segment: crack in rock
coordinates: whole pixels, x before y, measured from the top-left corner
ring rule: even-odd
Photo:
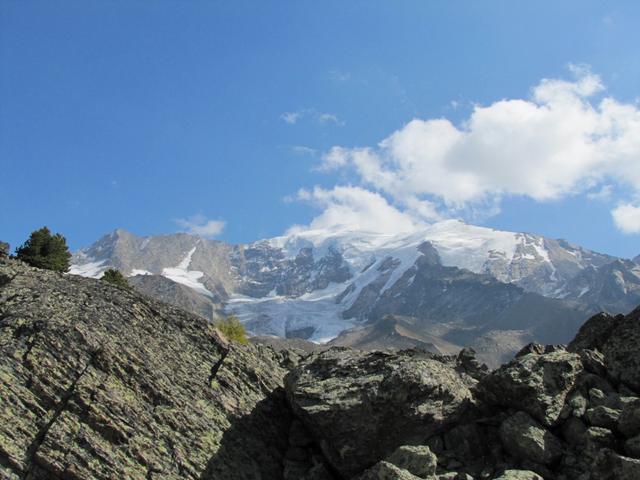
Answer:
[[[223,350],[220,358],[211,368],[210,374],[208,379],[208,383],[211,384],[216,377],[216,376],[218,372],[222,366],[224,361],[228,355],[231,349],[230,347],[228,348]]]
[[[67,407],[69,402],[74,394],[77,385],[87,371],[93,364],[101,349],[99,349],[92,352],[88,362],[76,376],[74,380],[64,392],[55,408],[51,417],[48,422],[39,429],[26,451],[25,458],[25,469],[22,479],[29,480],[29,475],[33,469],[35,461],[35,457],[40,447],[43,443],[47,435],[50,430]]]

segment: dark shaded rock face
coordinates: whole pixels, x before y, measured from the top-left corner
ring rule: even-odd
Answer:
[[[606,314],[597,315],[586,322],[572,342],[568,346],[569,350],[574,351],[581,349],[598,349],[603,355],[603,362],[609,375],[615,383],[620,383],[640,392],[640,355],[638,346],[640,341],[640,307],[626,316],[619,315],[614,317]]]
[[[120,479],[279,478],[282,472],[290,419],[282,388],[284,372],[268,347],[228,346],[202,318],[99,281],[30,268],[17,261],[0,258],[0,274],[9,280],[0,286],[0,479]]]
[[[409,351],[393,354],[379,352],[371,354],[338,348],[309,357],[306,362],[287,376],[286,385],[289,400],[294,412],[318,440],[324,454],[334,468],[347,479],[385,457],[404,444],[420,444],[461,420],[471,405],[471,391],[450,365],[430,354]]]
[[[621,382],[636,391],[640,391],[640,356],[638,353],[640,342],[640,330],[637,325],[640,321],[640,310],[637,309],[626,317],[622,319],[602,346],[602,352],[605,358],[605,362],[608,371],[614,380]]]
[[[569,343],[568,348],[571,351],[578,351],[582,349],[591,349],[595,348],[601,350],[604,344],[609,338],[624,317],[623,315],[614,316],[607,313],[601,313],[589,319],[579,330],[573,340]]]
[[[479,365],[470,349],[455,357],[437,355],[421,350],[367,353],[344,348],[317,351],[227,344],[202,318],[99,281],[35,269],[7,257],[0,259],[0,479],[104,479],[391,480],[628,480],[640,477],[640,309],[625,317],[597,316],[588,321],[568,347],[529,344],[511,362],[492,372]]]
[[[10,247],[10,246],[8,243],[0,241],[0,257],[7,256],[9,255]]]

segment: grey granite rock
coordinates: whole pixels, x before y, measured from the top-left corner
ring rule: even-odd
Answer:
[[[528,353],[517,358],[481,379],[478,385],[479,395],[489,404],[515,408],[525,411],[544,425],[550,427],[558,424],[567,397],[574,387],[583,369],[579,355],[562,350],[557,350],[550,353]]]
[[[380,461],[360,475],[354,478],[353,480],[418,480],[421,478],[412,474],[408,471],[400,468],[392,464],[385,461]]]
[[[386,459],[386,461],[402,469],[406,470],[420,478],[427,478],[435,474],[437,465],[437,457],[431,451],[428,446],[416,446],[406,445],[398,448]]]
[[[376,463],[378,459],[385,458],[402,445],[423,444],[428,438],[461,420],[469,408],[472,399],[471,392],[454,369],[435,356],[423,352],[411,351],[396,353],[364,353],[337,347],[309,357],[286,376],[286,387],[289,400],[295,414],[308,428],[319,442],[323,452],[334,468],[346,477],[353,476],[363,469]]]
[[[527,470],[507,470],[499,476],[494,478],[493,480],[544,480],[543,477],[534,472]]]
[[[500,428],[500,437],[504,447],[510,454],[519,459],[528,461],[544,465],[549,465],[555,462],[562,455],[562,445],[559,439],[549,431],[545,429],[527,414],[523,412],[517,412],[503,422]]]
[[[606,428],[612,430],[615,428],[621,413],[620,410],[613,409],[605,406],[596,406],[598,407],[591,408],[586,411],[585,416],[586,420],[593,426]]]

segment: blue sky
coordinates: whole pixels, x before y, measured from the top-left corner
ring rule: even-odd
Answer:
[[[640,253],[639,163],[637,99],[640,95],[640,64],[638,57],[640,6],[637,2],[387,1],[31,1],[4,0],[0,9],[0,238],[18,246],[33,229],[46,225],[65,234],[72,248],[84,246],[118,226],[144,236],[188,229],[234,243],[282,234],[293,225],[330,226],[337,216],[359,221],[381,212],[380,228],[389,229],[454,217],[497,228],[533,232],[569,240],[595,250],[627,257]]]

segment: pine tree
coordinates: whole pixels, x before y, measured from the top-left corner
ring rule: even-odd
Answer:
[[[16,251],[17,258],[35,267],[62,272],[66,272],[69,268],[71,255],[68,248],[65,237],[58,233],[52,234],[46,226],[31,233],[29,239],[20,247]]]
[[[119,270],[111,268],[111,269],[106,270],[101,278],[104,281],[110,283],[119,287],[127,290],[131,288],[126,278],[122,274]]]

